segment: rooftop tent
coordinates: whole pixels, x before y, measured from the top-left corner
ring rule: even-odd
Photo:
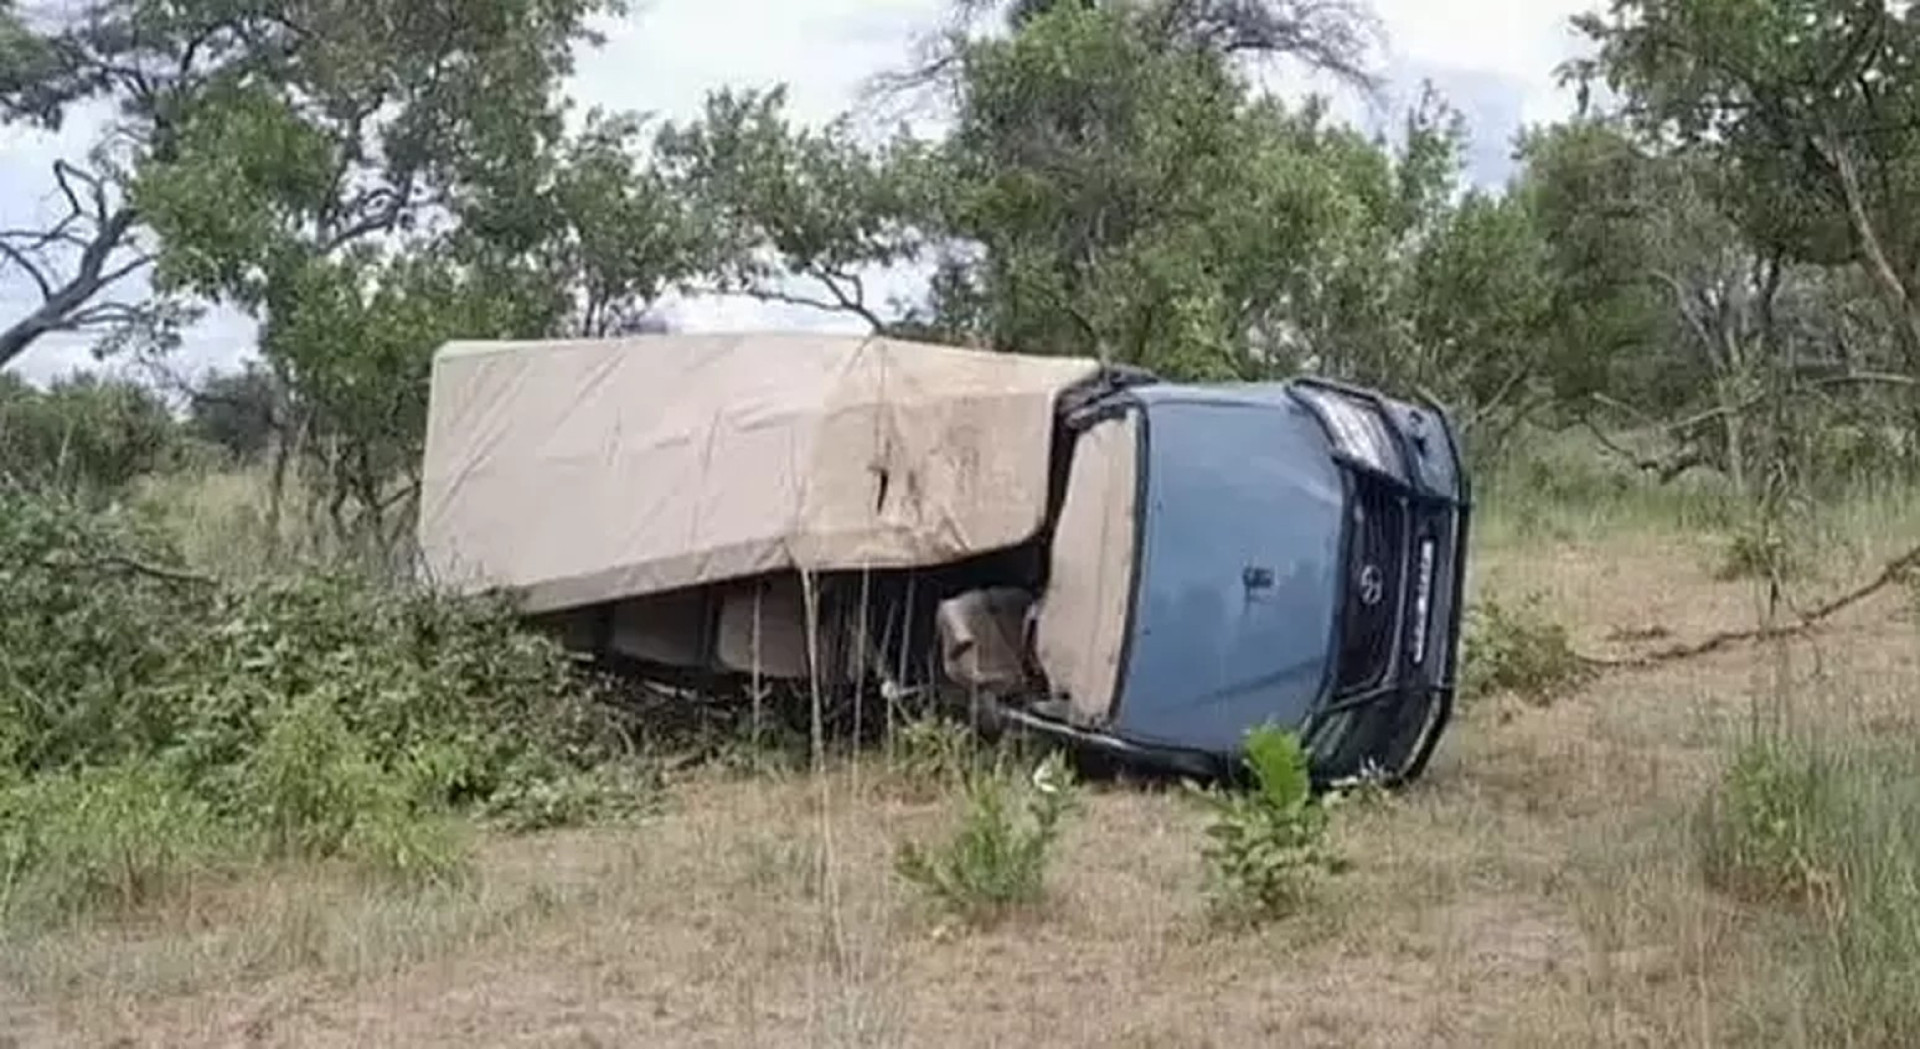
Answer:
[[[1008,355],[877,338],[814,334],[654,335],[595,340],[452,343],[433,360],[419,528],[424,573],[436,583],[462,591],[513,589],[531,613],[567,609],[788,569],[823,571],[937,565],[1032,539],[1046,520],[1055,407],[1061,393],[1101,373],[1095,360]]]

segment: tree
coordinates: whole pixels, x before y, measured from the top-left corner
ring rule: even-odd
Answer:
[[[1900,325],[1910,369],[1920,370],[1920,177],[1920,11],[1878,0],[1750,0],[1613,0],[1609,14],[1578,18],[1577,27],[1600,45],[1598,54],[1569,70],[1576,78],[1603,79],[1623,98],[1625,111],[1651,140],[1707,151],[1720,169],[1736,174],[1724,190],[1732,212],[1761,252],[1819,265],[1859,263]]]
[[[481,5],[387,4],[355,0],[100,0],[40,38],[60,59],[37,86],[60,105],[108,99],[120,110],[110,139],[121,144],[116,170],[126,204],[158,241],[153,280],[160,292],[237,306],[261,322],[262,359],[294,408],[276,464],[277,479],[296,454],[321,489],[335,525],[391,534],[420,433],[428,355],[446,337],[540,333],[555,311],[552,301],[505,294],[454,250],[461,208],[475,198],[520,200],[539,190],[564,125],[555,94],[590,13],[611,7],[597,0],[495,0]]]
[[[930,185],[936,177],[925,149],[903,133],[877,149],[857,143],[846,117],[819,131],[794,127],[784,116],[785,90],[763,92],[722,90],[709,97],[702,119],[683,125],[667,125],[656,139],[660,161],[676,187],[691,201],[708,242],[699,254],[700,266],[715,278],[718,290],[860,317],[876,333],[889,327],[882,303],[871,301],[862,272],[915,259],[923,251],[927,223],[934,218]],[[818,287],[818,295],[792,289],[787,278],[798,277]]]
[[[860,145],[846,121],[819,132],[796,130],[780,115],[781,94],[713,96],[703,121],[664,134],[661,149],[724,243],[723,257],[744,261],[735,282],[755,294],[858,314],[871,328],[947,342],[1030,352],[1095,355],[1185,378],[1258,378],[1307,366],[1349,376],[1425,384],[1491,412],[1525,386],[1524,352],[1542,309],[1527,211],[1479,197],[1456,216],[1463,131],[1458,115],[1429,92],[1393,147],[1327,121],[1323,104],[1292,107],[1258,93],[1237,65],[1228,16],[1252,18],[1255,5],[1060,2],[1017,6],[1012,34],[957,37],[940,75],[954,91],[954,128],[938,141],[916,141],[899,133],[878,147]],[[933,265],[924,299],[886,314],[866,300],[861,272],[907,261]],[[823,297],[799,296],[780,284],[781,276],[806,276],[826,289]]]
[[[1379,79],[1368,67],[1381,30],[1378,22],[1361,0],[951,0],[947,25],[917,42],[915,61],[907,70],[879,74],[868,83],[872,100],[923,93],[930,88],[956,99],[963,90],[959,72],[967,49],[979,41],[971,30],[984,14],[999,13],[1008,30],[1016,35],[1052,17],[1103,13],[1130,20],[1136,33],[1156,51],[1185,50],[1222,58],[1287,59],[1372,93],[1379,87]]]
[[[723,264],[715,233],[695,204],[655,161],[645,122],[636,115],[590,112],[579,135],[545,142],[542,153],[519,160],[514,178],[485,180],[465,187],[454,209],[459,227],[448,241],[453,257],[493,293],[526,305],[515,327],[527,333],[597,337],[658,326],[651,314],[664,294]]]
[[[913,319],[936,330],[972,326],[975,341],[1004,348],[1104,356],[1191,377],[1258,376],[1306,355],[1306,343],[1325,346],[1308,314],[1357,259],[1335,248],[1374,215],[1348,177],[1382,174],[1385,158],[1362,140],[1325,128],[1318,107],[1290,110],[1271,99],[1256,100],[1224,47],[1185,46],[1164,20],[1172,8],[1117,3],[1093,8],[1063,4],[1029,18],[1013,36],[970,39],[955,51],[956,129],[941,148],[937,222],[943,267],[936,294]]]
[[[55,490],[80,498],[101,499],[119,495],[137,478],[162,467],[179,448],[179,430],[164,404],[149,389],[133,382],[81,372],[58,379],[42,392],[10,375],[0,375],[0,483]]]
[[[239,370],[209,374],[189,393],[186,429],[191,436],[219,447],[238,462],[256,462],[266,454],[285,425],[286,408],[282,392],[269,372],[256,362],[249,362]]]
[[[149,265],[152,256],[136,244],[135,213],[117,195],[105,177],[63,160],[52,165],[53,176],[66,210],[59,219],[44,228],[0,229],[0,280],[12,276],[26,279],[38,293],[40,301],[23,316],[7,320],[0,332],[0,367],[15,360],[42,337],[57,333],[125,330],[157,315],[125,301],[106,299],[104,294]]]

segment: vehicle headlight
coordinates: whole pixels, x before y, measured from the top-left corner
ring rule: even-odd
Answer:
[[[1323,414],[1339,451],[1375,469],[1389,473],[1398,473],[1401,465],[1395,441],[1384,419],[1379,414],[1340,395],[1324,390],[1308,388],[1301,391]]]

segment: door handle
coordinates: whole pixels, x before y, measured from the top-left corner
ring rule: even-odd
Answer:
[[[1247,590],[1272,589],[1275,581],[1273,569],[1261,566],[1247,566],[1243,571],[1243,584]]]

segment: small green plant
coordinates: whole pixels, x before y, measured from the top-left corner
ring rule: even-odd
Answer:
[[[931,848],[911,841],[901,845],[896,858],[896,873],[926,893],[939,906],[974,924],[992,923],[1015,909],[1038,904],[1044,897],[1046,868],[1065,819],[1078,805],[1078,789],[1063,755],[1051,754],[1024,779],[998,767],[967,777],[960,827],[950,839]]]
[[[1296,736],[1267,725],[1248,734],[1244,761],[1254,781],[1252,791],[1195,791],[1212,813],[1202,854],[1208,872],[1207,893],[1217,917],[1256,922],[1278,919],[1294,913],[1308,898],[1318,877],[1344,866],[1326,845],[1327,812],[1312,794],[1307,754]]]
[[[1590,669],[1574,649],[1567,629],[1542,613],[1537,596],[1516,607],[1491,599],[1478,602],[1467,609],[1462,639],[1460,691],[1463,699],[1472,700],[1504,692],[1540,701],[1585,679]]]
[[[1831,802],[1829,769],[1817,756],[1767,738],[1749,742],[1736,754],[1702,811],[1703,871],[1711,883],[1724,891],[1752,900],[1805,900],[1831,882],[1822,837]]]
[[[976,739],[968,726],[960,722],[934,716],[925,716],[908,721],[897,730],[892,741],[892,764],[902,784],[916,795],[923,796],[946,790],[956,783],[964,782],[972,758],[976,752]]]
[[[1729,538],[1714,573],[1716,579],[1725,582],[1743,580],[1794,577],[1799,566],[1789,539],[1779,532],[1750,527],[1738,530]]]

